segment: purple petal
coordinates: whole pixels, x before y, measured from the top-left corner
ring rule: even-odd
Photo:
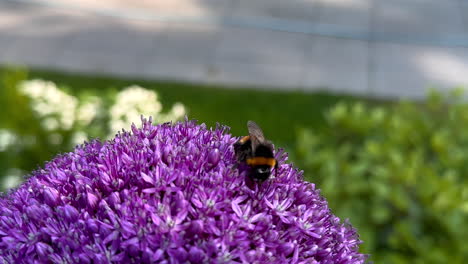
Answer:
[[[133,224],[125,220],[121,220],[120,225],[121,223],[122,233],[124,238],[127,238],[131,236],[136,235],[137,232],[136,231]]]
[[[220,154],[218,149],[214,149],[210,151],[208,155],[208,163],[212,166],[216,166],[218,163],[220,159]]]
[[[156,188],[147,188],[142,190],[143,193],[152,194],[157,192],[159,190]]]
[[[153,254],[152,258],[154,261],[158,261],[159,260],[163,257],[164,253],[165,252],[161,249],[159,249]]]
[[[119,234],[119,232],[117,231],[115,231],[111,233],[103,240],[104,245],[105,244],[107,244],[113,241],[118,238]]]
[[[188,256],[188,254],[186,250],[182,248],[178,247],[180,248],[174,249],[169,249],[168,252],[169,256],[176,260],[180,263],[182,263],[187,260]]]
[[[133,237],[135,238],[132,238],[123,242],[122,245],[124,248],[126,247],[135,246],[133,247],[138,247],[139,243],[139,239],[137,237]]]
[[[120,197],[118,192],[114,192],[109,196],[108,201],[108,203],[115,208],[116,205],[120,205],[121,203]]]
[[[191,247],[188,253],[188,260],[192,263],[203,263],[204,259],[205,259],[205,255],[204,251],[196,247]]]
[[[283,243],[278,246],[277,251],[278,253],[287,256],[294,252],[295,246],[294,244],[290,242],[285,242],[287,243]]]
[[[44,257],[53,252],[53,248],[48,245],[42,242],[37,242],[35,245],[37,254],[42,257]]]
[[[56,206],[58,204],[59,196],[58,192],[55,188],[49,187],[45,187],[43,194],[44,194],[44,200],[46,204],[52,207]]]
[[[236,214],[237,216],[241,218],[243,217],[243,213],[241,209],[237,203],[232,203],[231,205],[233,210]]]
[[[97,196],[91,193],[87,193],[87,203],[89,207],[94,208],[98,205],[99,200]]]
[[[68,220],[69,221],[76,221],[76,219],[78,219],[79,212],[78,211],[76,208],[69,205],[65,205],[63,208],[64,218]]]
[[[97,233],[99,229],[97,222],[93,219],[88,219],[86,222],[86,226],[89,232],[92,233]]]
[[[191,234],[200,234],[202,233],[204,229],[204,225],[202,220],[195,220],[191,222],[189,227],[187,231]]]
[[[143,172],[141,172],[141,176],[144,181],[146,182],[154,185],[155,182],[154,182],[153,178]]]

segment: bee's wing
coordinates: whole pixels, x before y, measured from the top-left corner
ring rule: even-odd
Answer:
[[[254,149],[261,143],[265,141],[265,140],[262,129],[254,122],[252,121],[248,121],[247,125],[248,129],[252,144],[252,148]]]

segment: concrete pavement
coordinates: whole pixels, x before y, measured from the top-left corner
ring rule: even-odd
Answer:
[[[195,82],[224,84],[228,87],[243,85],[254,85],[260,88],[278,89],[323,90],[380,97],[422,97],[429,86],[443,90],[468,84],[468,0],[255,0],[164,0],[160,1],[100,0],[0,0],[0,64],[17,64],[90,73],[100,73],[131,77],[157,79],[172,79]]]

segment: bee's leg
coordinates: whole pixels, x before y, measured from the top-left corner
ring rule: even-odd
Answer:
[[[278,170],[278,162],[279,161],[275,160],[275,168],[274,166],[275,172],[275,178],[278,174],[277,172]]]
[[[260,191],[260,186],[263,193],[259,199],[259,200],[263,200],[266,194],[267,195],[270,191],[270,189],[272,182],[275,179],[270,178],[262,182],[258,182],[259,189]],[[261,184],[261,186],[259,185]]]
[[[247,175],[245,178],[245,183],[248,188],[252,190],[254,190],[256,185],[256,182],[252,179],[253,178],[249,176],[251,175]]]
[[[269,193],[272,182],[274,179],[275,178],[270,178],[265,181],[268,181],[268,185],[264,191],[261,199],[259,200],[263,200],[263,199],[267,193]],[[278,173],[277,172],[278,168],[278,164],[277,160],[276,160],[274,168],[275,172],[274,176],[277,177]]]

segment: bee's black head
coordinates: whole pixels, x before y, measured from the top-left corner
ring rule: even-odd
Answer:
[[[251,174],[250,174],[253,180],[260,181],[265,181],[271,174],[271,167],[268,165],[258,165],[251,168]]]

